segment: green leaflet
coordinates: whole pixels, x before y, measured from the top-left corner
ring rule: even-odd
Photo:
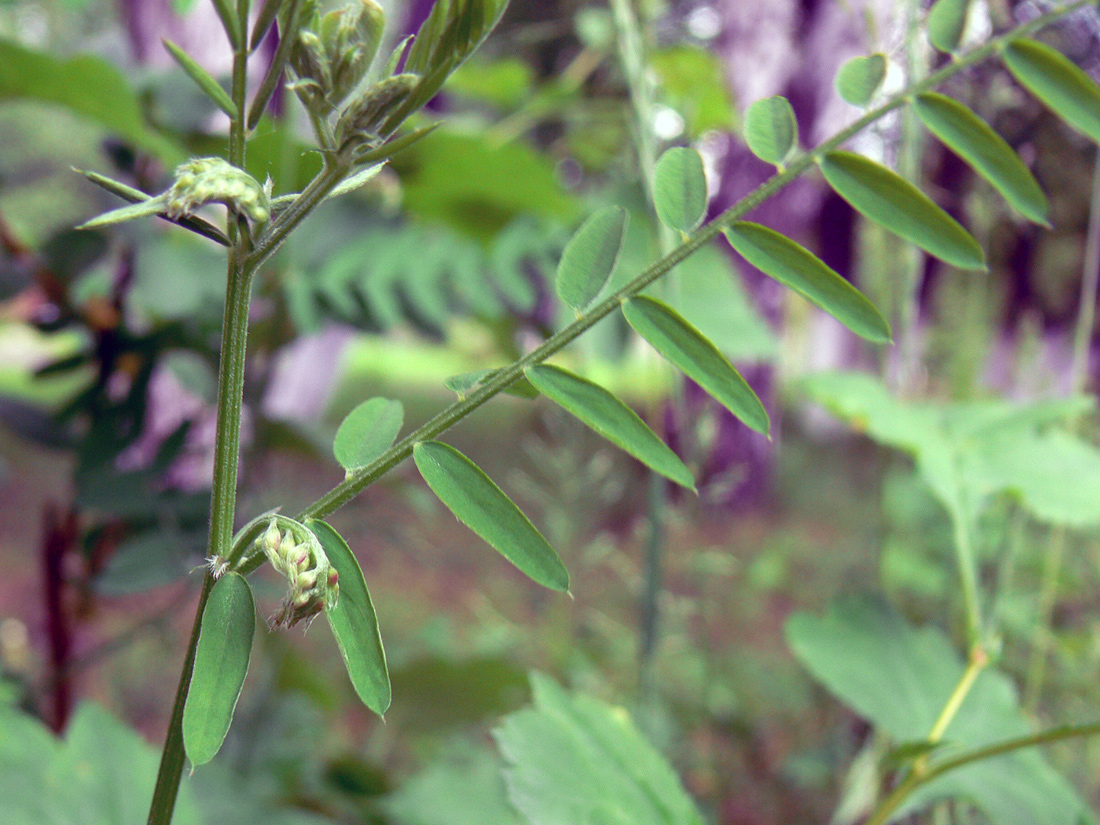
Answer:
[[[414,460],[422,476],[434,493],[455,516],[534,581],[551,589],[564,592],[569,588],[569,575],[557,554],[526,516],[484,472],[458,450],[441,442],[431,441],[418,444],[413,449]]]
[[[831,152],[818,162],[822,172],[830,186],[864,216],[944,261],[961,269],[986,270],[984,253],[977,241],[957,222],[913,185],[885,167],[859,155],[843,151]]]
[[[364,468],[385,452],[393,443],[401,429],[403,422],[403,408],[400,402],[382,398],[372,398],[358,405],[345,418],[339,427],[334,439],[333,450],[337,461],[349,472]]]
[[[704,219],[707,205],[707,187],[702,159],[696,149],[675,147],[666,151],[657,162],[654,174],[654,204],[659,219],[669,228],[687,233],[694,231]]]
[[[241,30],[239,17],[234,3],[229,0],[213,0],[213,4],[229,38],[231,44],[236,47],[242,43],[243,34]]]
[[[930,42],[937,50],[947,53],[954,53],[960,44],[965,27],[970,4],[970,0],[937,0],[928,13],[926,25]]]
[[[536,389],[594,430],[633,456],[656,472],[691,490],[695,490],[693,477],[688,469],[674,452],[625,404],[605,389],[558,367],[544,365],[527,368],[526,372],[528,379]]]
[[[1100,144],[1100,88],[1078,67],[1052,47],[1031,39],[1019,39],[1007,46],[1002,55],[1003,61],[1016,80],[1064,120],[1096,142]]]
[[[240,574],[230,572],[215,583],[204,610],[189,690],[183,714],[182,727],[185,751],[193,766],[205,764],[217,754],[228,731],[248,668],[255,626],[255,608],[250,585]]]
[[[1011,147],[977,115],[965,106],[941,94],[927,93],[918,96],[914,105],[918,117],[931,132],[953,151],[964,159],[1023,215],[1035,223],[1046,225],[1047,201],[1038,183]]]
[[[723,231],[735,250],[752,265],[789,288],[793,289],[812,303],[830,314],[862,338],[878,343],[887,343],[892,339],[889,325],[872,303],[852,285],[806,249],[783,235],[759,224],[747,222],[737,222]]]
[[[882,84],[886,74],[887,63],[885,55],[880,52],[867,56],[858,56],[850,59],[841,66],[835,78],[835,86],[842,99],[852,105],[862,107],[866,106],[878,91]]]
[[[718,350],[715,345],[668,305],[647,296],[636,296],[623,304],[622,311],[629,324],[662,355],[710,394],[753,430],[767,434],[769,427],[768,414],[762,403],[744,379]]]
[[[331,565],[339,575],[339,596],[335,607],[324,612],[336,640],[353,686],[361,701],[373,712],[382,716],[389,706],[391,698],[390,683],[385,654],[374,608],[359,563],[342,536],[324,521],[306,520],[305,525],[319,541]]]
[[[556,279],[557,292],[562,301],[579,313],[595,299],[609,279],[616,265],[622,248],[628,217],[626,210],[617,206],[609,206],[597,212],[587,219],[567,243],[558,267]]]
[[[188,54],[179,46],[166,38],[162,38],[162,43],[179,65],[215,104],[227,115],[232,119],[236,119],[239,115],[237,107],[222,86]]]
[[[763,161],[779,166],[784,163],[798,143],[798,128],[793,109],[788,101],[781,95],[758,100],[749,106],[744,115],[744,136],[747,144],[752,152]]]

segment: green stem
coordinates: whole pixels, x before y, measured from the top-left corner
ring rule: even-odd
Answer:
[[[803,174],[822,156],[837,149],[862,130],[888,113],[906,104],[913,96],[935,88],[949,78],[994,55],[1012,40],[1029,35],[1074,10],[1088,5],[1091,0],[1077,1],[1042,15],[1004,35],[992,40],[939,70],[870,111],[811,152],[797,158],[784,170],[779,172],[721,215],[699,229],[685,241],[630,282],[530,352],[498,372],[464,399],[454,403],[397,443],[368,466],[354,473],[304,509],[298,518],[322,518],[343,506],[409,456],[415,444],[437,436],[495,396],[520,377],[526,368],[543,362],[619,307],[624,301],[643,290],[713,239],[728,225],[751,211]]]
[[[887,796],[863,825],[884,825],[907,798],[920,787],[952,771],[983,760],[1011,753],[1026,748],[1054,743],[1060,741],[1100,734],[1100,721],[1081,725],[1069,725],[976,748],[939,763],[921,775],[913,772]]]
[[[947,729],[954,719],[973,686],[979,674],[989,663],[988,657],[981,648],[977,648],[972,651],[967,667],[950,695],[928,735],[927,741],[937,743],[942,739]]]
[[[965,514],[952,512],[955,551],[961,580],[967,628],[967,639],[972,648],[981,644],[982,634],[981,595],[978,580],[978,570],[972,542],[972,522],[968,509]]]
[[[231,245],[228,253],[226,302],[223,319],[216,415],[216,431],[208,551],[211,556],[228,554],[231,545],[235,509],[250,292],[254,267],[247,266],[244,259],[249,237],[241,229],[236,215],[230,210],[227,221],[228,235]],[[212,575],[206,572],[175,697],[148,819],[148,825],[169,825],[173,814],[185,759],[182,723],[205,606],[214,582]],[[243,169],[245,160],[245,130],[243,121],[246,95],[247,41],[246,29],[242,28],[240,43],[234,53],[232,96],[239,115],[231,122],[229,138],[229,162]],[[247,2],[238,4],[242,26],[247,14]]]

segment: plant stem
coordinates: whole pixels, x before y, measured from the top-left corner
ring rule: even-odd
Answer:
[[[1049,744],[1068,739],[1100,735],[1100,721],[1079,725],[1069,725],[976,748],[941,762],[920,775],[913,771],[885,799],[863,825],[884,825],[907,798],[918,788],[952,771],[976,762],[1035,746]]]
[[[368,466],[354,473],[303,510],[297,518],[323,518],[346,504],[409,456],[414,445],[439,435],[516,381],[527,367],[541,363],[578,337],[632,296],[640,292],[717,236],[726,226],[750,212],[808,170],[819,158],[837,149],[862,130],[888,113],[906,104],[913,96],[935,88],[949,78],[994,55],[1011,41],[1031,34],[1072,11],[1088,5],[1091,0],[1077,1],[1049,12],[987,43],[932,74],[868,112],[812,151],[793,160],[786,169],[774,175],[725,212],[699,229],[684,242],[617,291],[528,353],[502,369],[462,400],[452,404],[388,450]]]
[[[979,674],[989,663],[988,657],[981,648],[974,648],[971,653],[967,666],[940,713],[928,735],[927,741],[937,743],[941,740],[973,686]]]
[[[250,239],[241,230],[238,216],[231,208],[226,219],[229,241],[226,301],[223,320],[217,396],[215,446],[208,551],[211,556],[227,554],[231,545],[235,510],[250,293],[254,268],[245,263],[245,251]],[[169,825],[173,814],[185,759],[182,725],[204,610],[215,579],[208,570],[204,577],[190,637],[174,701],[148,819],[148,825]],[[238,7],[241,35],[234,51],[231,94],[239,116],[231,120],[229,136],[229,162],[243,169],[245,160],[245,125],[248,46],[246,0],[240,0]]]

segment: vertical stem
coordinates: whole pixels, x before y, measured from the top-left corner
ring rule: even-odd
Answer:
[[[226,302],[223,319],[218,385],[215,448],[208,549],[211,555],[226,555],[230,550],[235,509],[250,292],[254,267],[244,264],[249,238],[242,234],[238,215],[230,208],[227,217],[227,230],[231,245],[228,253]],[[185,759],[182,723],[204,611],[214,580],[208,571],[204,579],[174,701],[148,819],[148,825],[169,825],[173,814]],[[242,36],[233,56],[232,97],[239,115],[231,121],[229,137],[229,162],[243,169],[245,159],[246,72],[248,55],[247,0],[239,0],[238,7]]]

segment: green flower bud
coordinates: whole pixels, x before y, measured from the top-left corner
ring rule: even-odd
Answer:
[[[269,197],[263,186],[245,171],[219,158],[196,158],[177,167],[175,184],[165,193],[165,211],[170,218],[178,218],[193,214],[196,209],[210,203],[221,203],[242,214],[254,224],[263,224],[269,220],[271,207]]]
[[[328,116],[357,87],[371,66],[380,43],[385,22],[384,9],[374,0],[357,0],[349,5],[319,16],[311,10],[311,23],[301,30],[290,56],[290,64],[297,78],[290,86],[310,111],[319,116]]]
[[[407,100],[417,87],[421,77],[413,74],[398,74],[374,84],[344,110],[337,125],[337,141],[343,151],[348,146],[367,146],[376,145],[387,136],[377,132],[391,113]]]
[[[338,574],[332,567],[316,536],[301,524],[285,517],[274,516],[265,532],[257,541],[271,564],[288,581],[288,589],[280,609],[269,619],[272,627],[291,627],[301,621],[310,619],[322,610],[335,608],[339,596]]]

